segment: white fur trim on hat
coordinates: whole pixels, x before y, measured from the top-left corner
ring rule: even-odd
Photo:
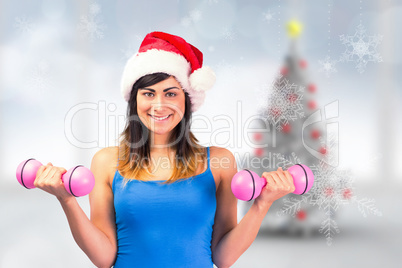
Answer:
[[[205,91],[211,89],[214,84],[216,80],[216,78],[215,74],[210,67],[206,66],[204,66],[194,71],[190,76],[189,81],[192,89],[196,91]]]
[[[121,82],[121,92],[125,100],[129,101],[131,91],[134,84],[137,80],[146,75],[161,72],[166,73],[175,77],[185,91],[190,89],[189,77],[191,70],[190,63],[182,56],[176,53],[157,49],[150,49],[145,52],[137,53],[129,59],[124,69],[124,70]]]

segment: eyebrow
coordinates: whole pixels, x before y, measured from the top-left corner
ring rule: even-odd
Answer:
[[[177,87],[170,87],[163,90],[163,92],[165,92],[171,89],[180,89]],[[152,92],[155,92],[155,90],[150,88],[140,88],[140,90],[148,90]]]

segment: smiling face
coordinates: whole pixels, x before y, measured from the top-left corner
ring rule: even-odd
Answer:
[[[184,116],[185,108],[185,94],[181,86],[173,76],[168,78],[168,79],[147,87],[139,88],[137,95],[137,112],[140,119],[145,126],[155,135],[163,135],[168,137],[172,130],[177,126]]]

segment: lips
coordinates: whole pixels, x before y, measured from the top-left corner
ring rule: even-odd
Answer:
[[[157,121],[164,121],[168,119],[171,115],[171,114],[164,116],[160,116],[150,115],[149,113],[149,117],[150,116]]]

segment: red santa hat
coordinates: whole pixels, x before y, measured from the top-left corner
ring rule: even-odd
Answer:
[[[137,53],[130,58],[126,64],[121,82],[121,91],[125,100],[129,101],[131,91],[134,84],[137,80],[146,75],[161,72],[174,76],[181,85],[184,91],[188,92],[192,105],[192,111],[196,111],[203,104],[205,97],[205,92],[212,87],[215,82],[215,75],[211,68],[207,66],[203,66],[203,56],[202,52],[192,45],[188,43],[181,37],[161,32],[153,32],[146,35]]]

